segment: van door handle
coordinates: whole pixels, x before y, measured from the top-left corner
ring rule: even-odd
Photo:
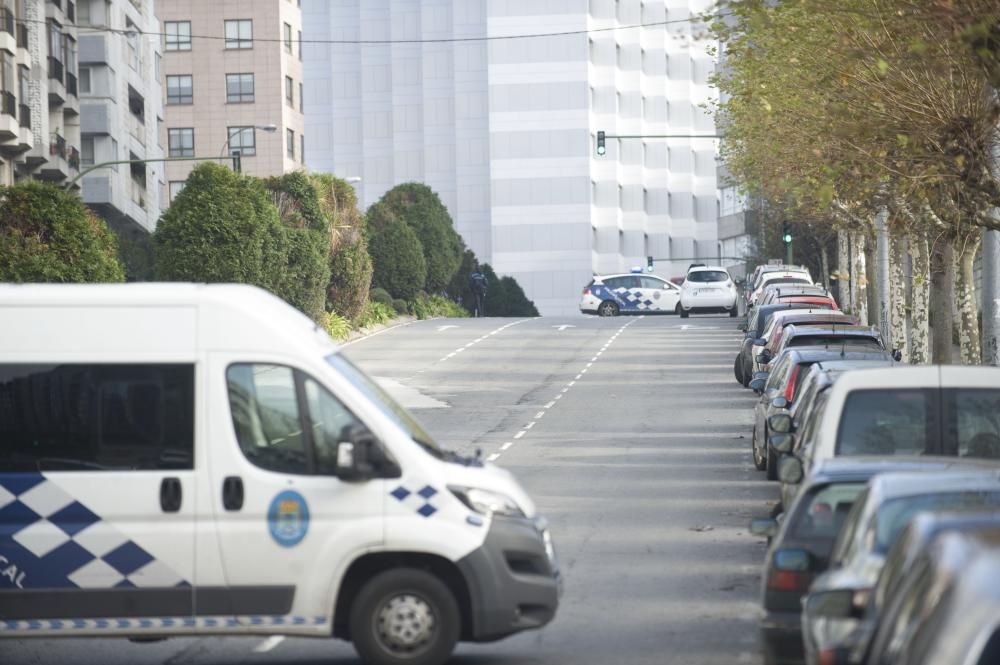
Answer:
[[[225,478],[223,483],[222,494],[224,508],[229,511],[237,511],[242,508],[244,500],[244,489],[241,477],[231,476]]]
[[[180,480],[174,477],[168,477],[161,480],[160,493],[160,501],[161,509],[165,512],[177,512],[181,509],[182,501],[182,486]]]

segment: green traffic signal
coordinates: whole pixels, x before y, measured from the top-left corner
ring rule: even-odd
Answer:
[[[606,137],[605,139],[606,133],[603,131],[598,131],[597,136],[596,149],[597,155],[602,156],[606,154],[606,145],[605,147]]]
[[[786,233],[783,237],[783,242],[788,243],[792,242],[792,236],[790,233]]]

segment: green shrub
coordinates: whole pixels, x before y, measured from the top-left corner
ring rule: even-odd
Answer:
[[[432,292],[440,292],[448,286],[460,264],[463,245],[460,237],[454,229],[452,218],[436,193],[427,186],[419,183],[405,183],[396,186],[384,194],[380,202],[388,206],[396,216],[412,228],[420,241],[426,264],[425,288]]]
[[[509,276],[498,278],[489,264],[482,264],[481,270],[486,277],[488,282],[487,291],[483,309],[486,316],[509,317],[529,317],[540,316],[533,302],[528,299],[520,286],[514,278]]]
[[[407,315],[409,311],[408,303],[402,299],[393,299],[391,303],[394,310],[400,315]]]
[[[229,169],[212,163],[203,163],[191,171],[184,187],[161,217],[153,238],[156,279],[167,281],[230,282],[258,285],[280,295],[281,276],[287,264],[288,249],[284,230],[264,188],[256,179],[240,176]]]
[[[315,321],[320,322],[325,311],[326,291],[330,281],[329,250],[329,238],[326,233],[305,228],[284,228],[288,250],[286,264],[276,288],[276,293]]]
[[[319,194],[310,176],[302,171],[295,171],[278,176],[266,178],[264,184],[270,194],[272,202],[276,209],[283,224],[291,228],[306,228],[328,234],[331,218],[325,214],[320,203]]]
[[[335,339],[340,340],[344,340],[349,337],[351,330],[351,326],[349,320],[333,312],[324,314],[323,324],[328,333]]]
[[[411,304],[411,310],[418,319],[425,319],[438,317],[457,318],[469,317],[469,313],[462,307],[447,298],[437,295],[429,295],[425,293],[420,293]]]
[[[413,230],[382,203],[377,203],[370,208],[366,218],[369,237],[369,252],[374,267],[373,284],[388,291],[392,296],[406,300],[412,300],[424,287],[427,269],[420,241]]]
[[[360,316],[355,319],[351,322],[353,328],[359,330],[369,328],[381,324],[385,324],[397,317],[396,313],[391,306],[376,302],[368,301]]]
[[[0,281],[19,282],[120,282],[125,280],[124,268],[118,257],[117,239],[104,222],[88,210],[77,196],[48,184],[32,181],[23,184],[0,188]]]
[[[476,298],[469,285],[469,278],[479,267],[479,262],[474,252],[466,248],[462,253],[461,262],[446,290],[449,297],[454,301],[461,302],[461,306],[471,314],[474,313]]]
[[[369,297],[371,301],[391,306],[393,301],[392,296],[385,289],[377,287],[378,288],[371,289]]]
[[[359,315],[368,299],[373,273],[373,267],[366,240],[360,230],[351,231],[350,238],[344,239],[330,253],[330,280],[327,292],[327,301],[330,308],[349,318]]]

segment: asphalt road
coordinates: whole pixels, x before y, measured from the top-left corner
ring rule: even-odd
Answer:
[[[486,645],[459,645],[455,665],[628,664],[728,665],[760,662],[755,645],[755,611],[764,545],[746,532],[750,516],[766,514],[777,493],[752,466],[749,454],[753,396],[735,384],[731,364],[739,337],[729,317],[646,317],[604,319],[593,317],[421,321],[347,345],[345,352],[412,409],[444,446],[466,452],[476,451],[515,472],[550,521],[565,576],[565,591],[557,618],[547,628]],[[241,638],[202,638],[136,645],[120,639],[0,641],[0,662],[4,665],[91,663],[114,665],[344,664],[357,662],[350,644],[329,640]]]

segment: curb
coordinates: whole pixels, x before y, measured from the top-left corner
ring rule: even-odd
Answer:
[[[378,324],[373,327],[351,332],[345,340],[337,341],[341,348],[377,335],[395,328],[407,326],[415,323],[421,320],[413,316],[402,316],[392,320],[390,324]]]

